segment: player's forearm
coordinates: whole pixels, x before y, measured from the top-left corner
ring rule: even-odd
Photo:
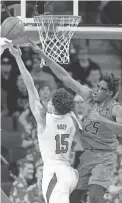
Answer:
[[[89,95],[89,93],[91,90],[87,88],[86,90],[86,86],[82,85],[73,79],[63,68],[52,59],[50,58],[40,49],[39,51],[38,49],[38,52],[44,60],[45,60],[47,64],[55,75],[68,87],[70,88],[75,92],[85,98],[87,98]]]
[[[22,57],[17,57],[16,60],[17,63],[23,79],[27,89],[28,93],[33,95],[33,96],[35,100],[39,100],[39,96],[36,90],[35,89],[34,82],[32,77],[26,68],[21,58]]]
[[[101,117],[100,121],[107,125],[107,127],[109,127],[114,133],[122,135],[122,124],[111,121],[103,117]]]
[[[34,84],[32,77],[26,68],[21,58],[22,57],[17,57],[16,60],[17,63],[21,74],[25,84],[27,88],[28,90],[28,88],[31,89],[33,88]]]
[[[40,54],[42,58],[46,61],[47,64],[55,75],[61,80],[63,81],[64,76],[65,77],[69,77],[69,74],[58,64],[52,59],[47,56],[42,50],[40,50]]]

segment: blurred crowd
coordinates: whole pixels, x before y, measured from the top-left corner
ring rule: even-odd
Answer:
[[[9,171],[9,175],[13,182],[10,192],[10,198],[13,202],[17,203],[21,202],[26,203],[44,203],[42,192],[41,185],[43,170],[43,161],[42,161],[38,143],[36,125],[35,119],[34,118],[29,107],[27,90],[18,69],[17,65],[12,57],[7,50],[3,54],[1,60],[2,64],[1,69],[1,84],[2,104],[1,102],[2,110],[2,117],[8,116],[12,117],[13,131],[21,131],[21,147],[26,150],[25,158],[20,159],[15,163],[10,163]],[[72,43],[70,46],[70,64],[62,66],[72,77],[80,83],[88,86],[94,90],[101,79],[102,75],[101,67],[95,62],[90,59],[87,48],[75,47]],[[48,101],[51,95],[56,89],[64,86],[61,81],[58,80],[48,67],[40,68],[40,63],[41,59],[38,54],[34,53],[31,48],[27,47],[22,48],[22,58],[28,70],[32,76],[34,80],[35,85],[39,93],[41,101]],[[121,143],[117,150],[118,155],[114,177],[112,184],[105,196],[105,203],[118,203],[122,202],[122,145]],[[84,107],[84,101],[79,95],[75,95],[69,88],[68,90],[74,95],[75,105],[75,111],[78,118],[82,123]],[[79,157],[82,153],[78,148],[78,146],[73,142],[71,157],[71,162],[73,167],[77,168],[79,161]],[[89,196],[88,194],[86,202],[89,202]]]

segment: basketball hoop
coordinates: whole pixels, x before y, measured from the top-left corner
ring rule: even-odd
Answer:
[[[75,32],[67,29],[62,31],[61,32],[60,28],[64,28],[77,27],[80,21],[81,21],[81,17],[79,16],[70,16],[50,15],[41,15],[39,16],[34,16],[34,21],[37,25],[38,30],[41,44],[42,45],[42,49],[47,55],[58,63],[62,64],[66,64],[69,63],[69,47],[70,41],[74,33]],[[44,62],[43,58],[40,66],[46,65],[45,60]]]

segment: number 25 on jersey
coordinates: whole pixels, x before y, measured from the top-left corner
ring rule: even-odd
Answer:
[[[56,154],[67,153],[68,151],[69,144],[67,140],[65,140],[69,138],[69,134],[64,134],[60,135],[58,133],[55,137],[56,143],[56,152],[55,150]]]
[[[92,121],[85,126],[85,131],[90,134],[94,135],[98,135],[100,126],[100,123],[98,122],[94,122]]]

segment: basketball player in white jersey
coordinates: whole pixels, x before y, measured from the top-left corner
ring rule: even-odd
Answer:
[[[78,172],[71,167],[70,160],[70,155],[72,142],[74,138],[80,143],[80,138],[81,134],[80,131],[82,128],[75,115],[72,111],[74,108],[74,99],[72,95],[62,88],[58,90],[53,94],[51,99],[48,103],[47,108],[49,113],[46,114],[46,118],[45,115],[44,106],[40,103],[40,99],[32,78],[30,74],[27,70],[21,58],[21,52],[19,48],[17,49],[13,48],[9,43],[7,43],[9,47],[10,52],[15,58],[24,81],[28,91],[29,101],[30,107],[33,114],[36,120],[37,124],[38,137],[40,149],[44,164],[43,176],[42,187],[44,198],[47,203],[69,203],[69,196],[76,186],[78,181]]]

